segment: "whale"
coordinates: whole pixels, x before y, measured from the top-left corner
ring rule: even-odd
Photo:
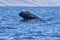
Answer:
[[[38,19],[39,17],[33,14],[28,11],[22,11],[19,13],[19,17],[20,16],[24,19]]]

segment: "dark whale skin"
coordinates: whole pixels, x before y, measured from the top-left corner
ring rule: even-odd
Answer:
[[[30,13],[31,12],[26,11],[22,11],[19,13],[19,17],[20,16],[25,19],[38,19],[39,17],[35,15]]]

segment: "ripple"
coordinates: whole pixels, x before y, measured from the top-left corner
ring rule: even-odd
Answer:
[[[6,40],[8,39],[0,38],[0,40]]]
[[[34,38],[29,36],[30,37],[23,37],[23,39],[29,39],[32,40],[30,39],[34,40]]]

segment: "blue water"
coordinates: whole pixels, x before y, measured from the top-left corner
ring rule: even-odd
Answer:
[[[60,40],[60,7],[0,7],[0,40]],[[27,11],[31,12],[31,13],[36,15],[42,19],[36,19],[24,21],[21,21],[24,19],[18,15],[20,11],[21,12],[22,11]]]

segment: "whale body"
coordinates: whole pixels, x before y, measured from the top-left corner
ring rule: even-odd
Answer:
[[[38,19],[39,17],[33,14],[28,11],[22,11],[19,13],[19,17],[20,16],[24,19]]]

